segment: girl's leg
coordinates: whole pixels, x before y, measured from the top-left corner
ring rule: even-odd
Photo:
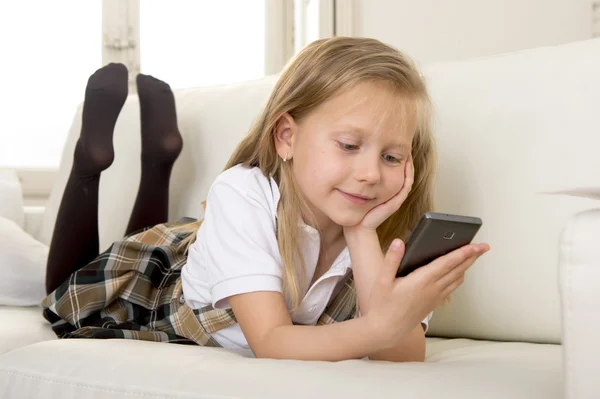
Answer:
[[[151,76],[139,74],[136,79],[140,104],[141,124],[141,179],[135,203],[128,225],[126,234],[151,226],[168,221],[169,190],[170,178],[173,165],[182,150],[183,142],[177,126],[177,119],[173,92],[168,84]]]
[[[87,264],[98,255],[98,192],[100,173],[112,164],[114,157],[112,140],[113,132],[118,116],[127,96],[128,88],[128,71],[123,64],[110,64],[95,72],[89,79],[86,88],[82,119],[82,129],[75,149],[72,169],[68,179],[58,213],[49,251],[46,274],[46,293],[52,292],[74,272]]]

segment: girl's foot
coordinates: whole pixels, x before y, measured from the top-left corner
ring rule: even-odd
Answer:
[[[86,88],[83,108],[82,125],[80,136],[75,149],[74,168],[79,173],[95,175],[108,168],[114,160],[113,133],[118,116],[128,95],[128,72],[126,67],[122,64],[111,63],[96,71],[89,79]]]
[[[148,75],[138,74],[136,81],[140,104],[141,122],[142,156],[142,163],[168,165],[172,166],[182,150],[183,141],[177,126],[177,121],[174,96],[170,87],[167,83]]]

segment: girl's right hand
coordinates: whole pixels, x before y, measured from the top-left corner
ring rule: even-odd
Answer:
[[[387,348],[395,346],[431,312],[445,301],[448,296],[463,283],[465,273],[474,262],[479,257],[489,250],[489,244],[469,244],[445,255],[401,278],[396,278],[396,273],[404,253],[404,245],[402,240],[396,239],[386,254],[383,266],[371,290],[368,318],[370,327],[377,338],[381,340],[382,347]]]

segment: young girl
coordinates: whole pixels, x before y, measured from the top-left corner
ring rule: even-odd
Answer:
[[[127,73],[122,65],[110,65],[93,74],[86,90],[81,137],[76,147],[73,167],[60,208],[49,256],[44,314],[60,337],[129,338],[250,349],[258,357],[332,361],[364,357],[395,361],[424,361],[425,334],[431,313],[462,283],[466,270],[489,248],[487,244],[467,245],[402,278],[394,277],[403,254],[403,241],[423,213],[432,209],[432,186],[435,155],[430,127],[430,102],[424,82],[415,67],[398,51],[373,39],[339,37],[311,43],[285,68],[259,118],[208,191],[203,221],[166,223],[169,176],[182,144],[177,128],[173,95],[167,84],[150,77],[137,76],[142,126],[142,178],[126,237],[98,256],[97,205],[99,175],[112,161],[112,130],[126,95]]]

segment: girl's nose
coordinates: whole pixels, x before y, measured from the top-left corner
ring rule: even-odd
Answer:
[[[375,157],[371,155],[365,154],[358,157],[357,156],[354,171],[355,180],[369,184],[375,184],[379,182],[381,177],[381,173],[380,169],[381,163],[379,157]]]

